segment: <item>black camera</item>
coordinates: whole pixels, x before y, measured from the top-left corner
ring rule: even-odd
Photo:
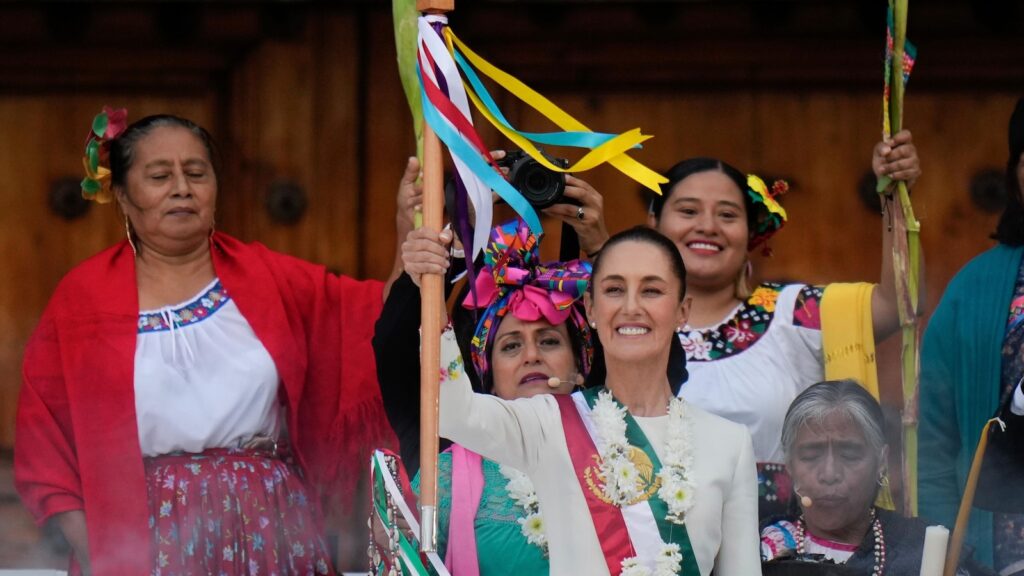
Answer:
[[[565,173],[551,171],[521,150],[506,153],[505,158],[495,161],[498,165],[509,169],[508,180],[535,209],[542,209],[560,203],[579,204],[574,199],[563,198],[565,187]],[[555,165],[566,168],[570,165],[567,159],[556,158],[542,152],[545,158]]]

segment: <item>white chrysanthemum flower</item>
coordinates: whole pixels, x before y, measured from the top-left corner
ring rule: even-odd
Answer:
[[[682,557],[679,546],[673,543],[664,545],[655,560],[655,576],[672,576],[678,573],[681,567]]]
[[[518,520],[521,526],[521,531],[529,543],[539,546],[545,547],[547,543],[544,522],[540,513],[532,513]]]
[[[532,482],[527,475],[513,468],[505,466],[500,466],[499,471],[508,481],[506,489],[512,499],[526,512],[526,516],[518,519],[523,534],[528,542],[541,548],[545,555],[547,554],[547,541],[543,519],[539,512],[539,505],[535,489]]]
[[[599,395],[592,411],[593,417],[598,434],[607,448],[623,447],[627,445],[625,416],[626,412],[625,408],[618,405],[607,391],[603,391]]]
[[[630,557],[624,559],[621,563],[621,576],[650,576],[650,572],[648,568],[640,563],[637,557]]]

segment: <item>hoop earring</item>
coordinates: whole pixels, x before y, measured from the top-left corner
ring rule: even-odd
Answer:
[[[215,228],[216,223],[214,218],[211,222],[211,226],[208,238],[211,242],[212,244],[212,239],[216,231],[216,226]]]
[[[133,252],[133,255],[137,257],[138,255],[138,251],[133,239],[130,223],[128,216],[125,213],[125,226],[126,236],[129,244]]]

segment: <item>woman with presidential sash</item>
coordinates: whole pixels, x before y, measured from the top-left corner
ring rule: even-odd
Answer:
[[[612,237],[595,260],[592,280],[585,299],[591,329],[603,345],[604,369],[590,372],[591,389],[565,396],[542,395],[509,401],[491,395],[474,394],[463,371],[455,337],[449,329],[442,336],[442,377],[439,426],[442,435],[484,456],[526,473],[535,489],[549,551],[551,575],[627,575],[716,574],[720,576],[746,576],[759,573],[756,479],[750,436],[744,427],[698,409],[675,395],[666,372],[676,330],[686,322],[685,269],[675,245],[652,229],[634,228]]]

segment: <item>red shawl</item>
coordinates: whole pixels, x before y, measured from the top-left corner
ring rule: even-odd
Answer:
[[[58,512],[85,510],[92,567],[96,574],[148,574],[152,567],[147,497],[134,403],[134,360],[139,312],[134,256],[124,240],[74,268],[60,283],[26,348],[18,410],[15,455],[16,484],[28,508],[40,523]],[[217,233],[210,242],[215,272],[274,361],[282,383],[292,447],[308,479],[322,494],[330,493],[333,506],[349,506],[373,446],[394,443],[379,396],[371,340],[373,325],[381,309],[382,283],[375,281],[357,281],[328,274],[325,268]]]

